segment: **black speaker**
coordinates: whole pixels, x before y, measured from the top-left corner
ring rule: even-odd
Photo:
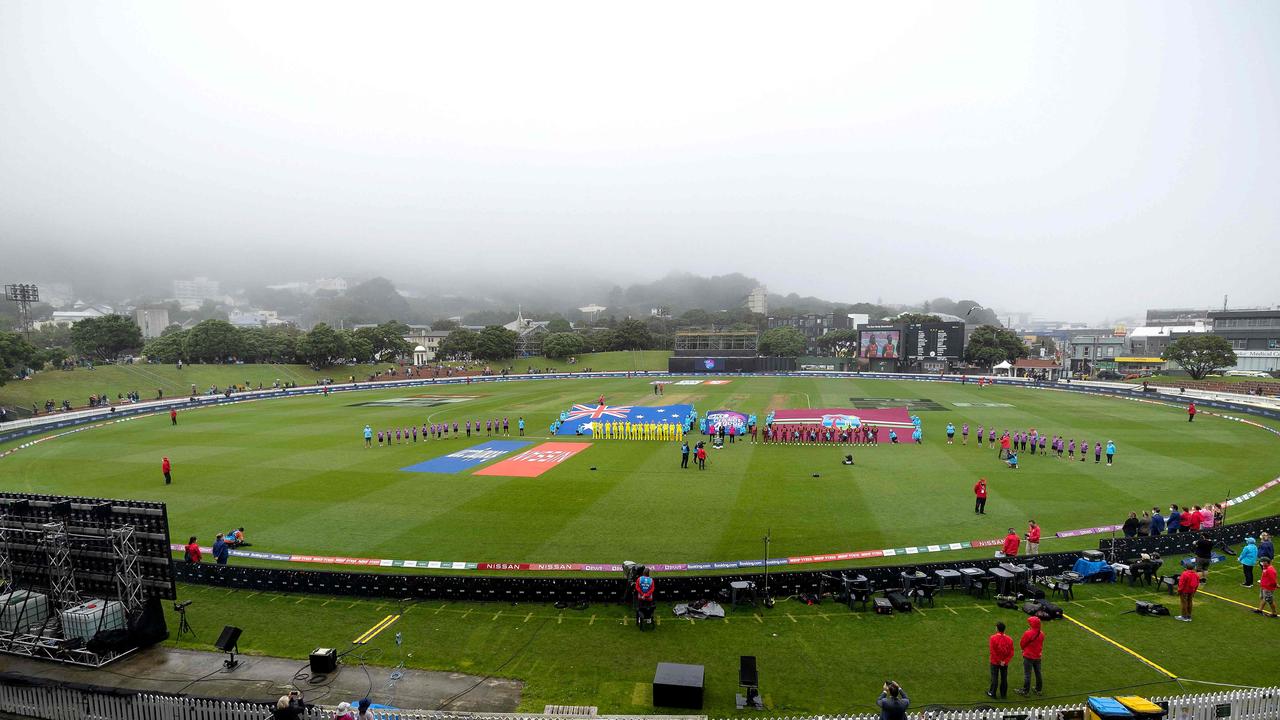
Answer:
[[[215,645],[218,650],[225,652],[232,652],[237,647],[238,639],[242,633],[242,629],[237,627],[228,625],[224,627]]]
[[[327,674],[335,672],[337,668],[337,654],[335,649],[329,648],[316,648],[309,656],[310,671],[312,675],[321,674]]]
[[[129,625],[131,641],[136,647],[148,647],[167,639],[169,635],[160,597],[150,597],[144,603],[142,612]]]

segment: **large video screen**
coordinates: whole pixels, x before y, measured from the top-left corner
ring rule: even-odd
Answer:
[[[860,348],[860,356],[866,358],[901,358],[901,332],[896,329],[891,330],[861,330],[859,334]]]
[[[910,359],[958,359],[963,355],[964,343],[964,324],[957,322],[944,322],[942,323],[928,323],[911,326],[908,331],[906,354]]]

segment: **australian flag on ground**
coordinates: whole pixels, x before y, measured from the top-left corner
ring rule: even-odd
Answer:
[[[620,406],[576,404],[562,415],[556,435],[591,435],[591,423],[627,422],[638,423],[678,424],[683,425],[694,415],[694,406],[690,404],[682,404],[663,406]]]

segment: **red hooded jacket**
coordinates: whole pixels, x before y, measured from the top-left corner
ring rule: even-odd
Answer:
[[[990,664],[995,665],[1008,665],[1014,655],[1013,642],[1011,637],[1003,633],[996,633],[989,637],[989,656]]]
[[[1034,660],[1041,659],[1044,639],[1044,634],[1041,628],[1041,619],[1035,616],[1028,616],[1029,629],[1021,636],[1020,645],[1024,658]]]
[[[1005,556],[1010,557],[1017,555],[1020,543],[1019,537],[1014,533],[1011,532],[1005,537],[1002,550]]]
[[[1027,534],[1028,543],[1039,543],[1041,539],[1041,532],[1040,528],[1037,524],[1029,530]]]
[[[167,473],[171,471],[171,465],[169,459],[166,457],[162,459],[162,472]]]
[[[986,485],[984,480],[980,480],[974,487],[974,492],[977,498],[987,498],[987,490]]]
[[[1200,581],[1199,575],[1193,569],[1186,569],[1180,575],[1178,579],[1178,592],[1182,594],[1194,594],[1198,588]]]

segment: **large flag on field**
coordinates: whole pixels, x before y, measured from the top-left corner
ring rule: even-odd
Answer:
[[[627,422],[643,424],[651,423],[666,424],[670,423],[683,424],[693,410],[692,404],[683,404],[663,406],[617,406],[589,404],[576,404],[563,415],[557,435],[591,435],[591,423]]]
[[[838,428],[853,427],[868,424],[884,427],[914,429],[907,407],[897,407],[881,409],[815,408],[778,410],[773,413],[774,425],[819,425]]]

